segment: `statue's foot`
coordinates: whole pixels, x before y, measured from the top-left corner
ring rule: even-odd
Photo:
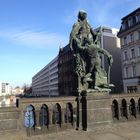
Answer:
[[[91,75],[91,73],[88,73],[84,76],[86,77],[90,77]]]
[[[87,79],[87,81],[92,81],[91,74],[92,73],[89,73],[85,75],[84,79]]]
[[[102,92],[110,92],[111,90],[108,85],[105,85],[101,87],[97,86],[96,85],[94,89],[97,91]]]
[[[107,86],[111,87],[115,87],[114,84],[110,84]]]
[[[100,90],[101,88],[97,86],[95,86],[94,89],[96,90]]]
[[[89,73],[85,75],[83,79],[83,82],[91,82],[92,81],[91,74],[92,73]]]

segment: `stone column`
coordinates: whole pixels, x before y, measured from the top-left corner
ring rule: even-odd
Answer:
[[[114,119],[115,112],[114,109],[114,104],[111,104],[112,117]]]
[[[66,130],[67,128],[67,123],[65,123],[65,109],[64,107],[61,111],[61,126],[60,130]]]
[[[122,104],[119,104],[119,113],[120,111],[119,117],[122,118],[123,117],[122,110]]]
[[[140,115],[139,112],[139,108],[138,103],[135,104],[136,110],[136,116],[138,119]]]
[[[127,119],[129,119],[131,115],[130,112],[130,104],[127,103]]]
[[[81,112],[81,105],[80,101],[81,97],[79,92],[76,98],[77,105],[76,116],[76,130],[79,130],[81,119],[81,114],[80,116]]]
[[[49,124],[48,129],[49,133],[54,132],[56,132],[56,124],[53,124],[53,120],[52,122],[53,118],[52,120],[53,114],[53,110],[51,109],[49,109]]]
[[[87,92],[85,91],[84,90],[81,94],[82,98],[81,99],[81,108],[82,106],[81,110],[81,114],[79,115],[81,115],[82,129],[86,131],[87,129],[87,100],[86,95],[87,97]]]
[[[64,113],[65,115],[65,110],[63,109],[61,109],[61,124],[64,124],[65,122]]]
[[[49,110],[49,125],[52,125],[53,124],[52,120],[53,110]]]
[[[122,104],[118,104],[119,108],[118,107],[119,113],[119,119],[120,121],[123,117],[122,110]]]
[[[135,107],[136,119],[138,114],[137,105],[139,104],[135,103]]]
[[[120,105],[118,102],[118,120],[120,120],[121,116]]]
[[[39,116],[40,110],[35,110],[35,116],[36,122],[36,126],[39,126]]]

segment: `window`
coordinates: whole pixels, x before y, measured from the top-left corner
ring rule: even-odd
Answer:
[[[124,54],[124,60],[127,60],[128,58],[127,51],[125,51]]]
[[[5,83],[2,83],[2,93],[5,93],[6,91],[5,87],[6,89],[5,84]]]
[[[124,70],[124,77],[127,78],[128,76],[128,67],[125,67]]]
[[[127,88],[127,92],[130,93],[137,93],[138,89],[137,90],[137,86],[128,86]]]
[[[138,47],[138,56],[140,56],[140,47]]]
[[[123,42],[125,46],[127,43],[127,37],[124,37],[123,40],[125,42]]]
[[[140,14],[139,12],[136,16],[136,22],[140,22]]]
[[[129,18],[128,22],[128,26],[131,27],[133,25],[133,21],[132,18]]]
[[[134,40],[134,34],[132,34],[134,33],[130,34],[130,42],[133,42]]]
[[[135,58],[135,50],[133,49],[131,49],[131,58]]]
[[[124,30],[125,30],[126,27],[124,21],[121,26],[123,31]]]
[[[125,23],[125,27],[128,28],[128,21],[126,19]]]
[[[136,76],[136,66],[134,64],[132,67],[132,77]]]
[[[138,31],[138,40],[140,40],[140,31]]]
[[[137,17],[133,16],[133,24],[137,23],[136,22],[136,18]]]

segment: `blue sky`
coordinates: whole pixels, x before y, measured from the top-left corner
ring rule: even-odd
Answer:
[[[51,60],[57,55],[60,46],[64,46],[68,43],[69,39],[69,34],[72,28],[72,26],[77,20],[77,14],[80,9],[85,10],[88,14],[88,18],[89,22],[93,28],[100,26],[107,26],[112,27],[119,28],[121,23],[121,18],[128,14],[140,6],[140,0],[78,0],[0,0],[0,81],[8,82],[12,85],[17,86],[17,85],[21,86],[25,83],[29,85],[34,74],[35,74],[47,64]]]

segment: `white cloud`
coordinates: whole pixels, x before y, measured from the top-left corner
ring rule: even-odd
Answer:
[[[6,38],[4,39],[10,40],[16,43],[30,47],[41,48],[53,47],[57,47],[61,45],[66,45],[68,43],[68,39],[64,36],[58,33],[49,33],[42,31],[24,30],[26,31],[18,30],[1,30],[0,33],[0,37],[2,38]]]

